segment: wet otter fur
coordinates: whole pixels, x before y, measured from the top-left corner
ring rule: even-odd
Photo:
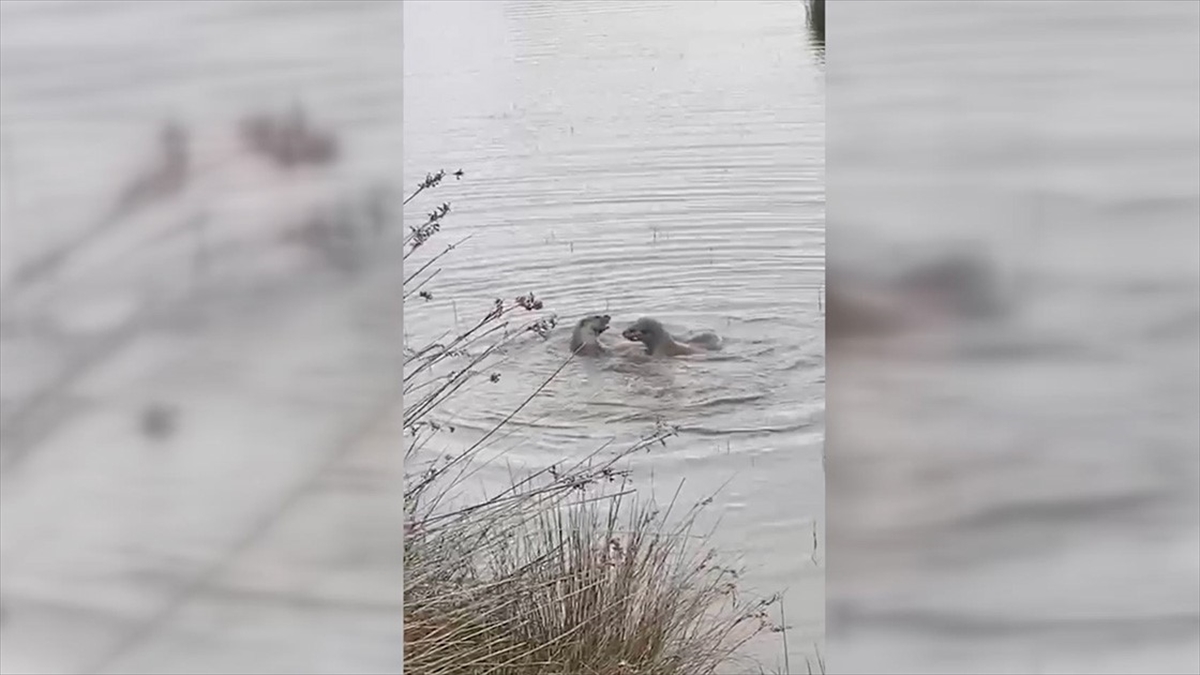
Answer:
[[[622,335],[625,339],[643,344],[646,354],[658,356],[680,356],[718,350],[722,347],[721,340],[715,333],[705,332],[680,340],[673,337],[658,320],[643,316],[623,331]]]
[[[608,329],[611,318],[609,315],[589,315],[579,320],[572,333],[569,347],[574,354],[586,356],[598,356],[608,351],[604,345],[599,342],[599,336]]]

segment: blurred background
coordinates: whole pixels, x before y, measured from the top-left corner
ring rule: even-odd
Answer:
[[[1200,258],[1200,4],[1189,2],[859,2],[828,3],[828,364],[827,369],[828,673],[1195,673],[1200,671]]]
[[[0,671],[7,673],[398,672],[401,652],[401,510],[399,500],[399,227],[402,23],[400,2],[5,2],[0,5],[0,570]]]

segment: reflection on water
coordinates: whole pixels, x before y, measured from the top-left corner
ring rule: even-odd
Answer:
[[[685,497],[702,496],[726,483],[718,545],[741,556],[753,576],[747,584],[764,593],[785,590],[791,664],[803,664],[823,638],[823,572],[813,553],[813,529],[823,530],[823,333],[819,302],[824,256],[824,81],[806,34],[803,2],[658,3],[626,2],[511,2],[408,3],[405,42],[405,169],[410,185],[436,168],[464,168],[464,179],[443,184],[432,201],[454,204],[443,231],[449,241],[469,232],[475,237],[442,261],[431,300],[406,306],[405,329],[415,344],[485,315],[493,300],[534,292],[562,320],[546,342],[532,336],[504,354],[503,378],[450,403],[442,411],[466,438],[476,438],[518,406],[565,359],[574,322],[588,314],[612,315],[611,340],[639,316],[655,316],[673,332],[716,331],[726,347],[714,357],[631,363],[621,358],[576,360],[524,409],[497,450],[505,464],[532,469],[579,457],[607,442],[625,443],[662,421],[681,427],[681,436],[639,459],[639,475],[663,497],[686,476]],[[755,647],[768,668],[784,653],[777,635]]]
[[[400,516],[396,511],[398,412],[398,241],[395,163],[399,154],[399,3],[0,3],[0,400],[0,672],[396,672],[401,657]]]
[[[1200,665],[1200,558],[1200,423],[1200,259],[1200,6],[1195,3],[926,3],[834,2],[831,115],[838,123],[827,144],[838,165],[831,185],[836,276],[830,278],[829,574],[830,672],[1196,672]],[[961,250],[977,261],[968,267],[936,265],[929,261],[961,259]]]

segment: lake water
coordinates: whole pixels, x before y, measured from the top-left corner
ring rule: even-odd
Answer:
[[[829,52],[830,270],[886,267],[909,253],[969,245],[993,261],[1008,289],[1012,312],[985,323],[918,340],[895,340],[884,350],[844,351],[832,340],[828,390],[829,672],[1060,672],[1197,672],[1200,649],[1200,507],[1200,5],[1195,3],[1049,2],[831,2]]]
[[[467,435],[483,433],[524,401],[566,357],[569,331],[579,317],[600,312],[613,316],[612,336],[641,315],[656,316],[676,331],[715,330],[727,341],[719,359],[667,360],[637,368],[616,359],[574,361],[517,417],[500,449],[507,464],[532,469],[582,457],[607,441],[630,442],[660,420],[680,426],[680,436],[635,463],[639,484],[665,499],[686,478],[685,494],[700,497],[725,485],[713,508],[724,516],[715,542],[747,566],[746,584],[765,594],[784,590],[790,663],[801,668],[823,642],[823,474],[824,336],[819,294],[824,278],[824,79],[820,55],[809,41],[802,2],[488,2],[407,2],[405,42],[405,176],[410,186],[437,169],[466,172],[413,203],[406,215],[412,226],[434,205],[452,202],[440,241],[447,244],[469,234],[474,237],[445,259],[429,300],[405,308],[405,331],[414,344],[483,316],[494,300],[534,292],[562,322],[545,343],[532,339],[506,355],[500,382],[479,386],[441,411]],[[780,636],[772,635],[752,650],[769,669],[783,658]]]

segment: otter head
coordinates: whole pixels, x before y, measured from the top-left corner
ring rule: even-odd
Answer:
[[[611,318],[609,315],[590,315],[581,319],[577,325],[577,330],[582,331],[588,331],[595,335],[599,335],[608,329]]]
[[[661,323],[652,318],[644,317],[634,322],[622,332],[622,336],[628,340],[644,344],[648,353],[652,353],[667,337],[667,333]]]

